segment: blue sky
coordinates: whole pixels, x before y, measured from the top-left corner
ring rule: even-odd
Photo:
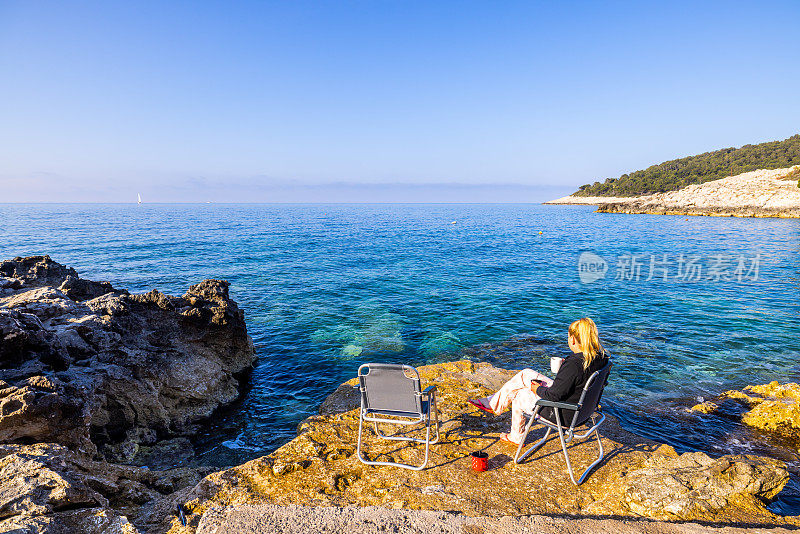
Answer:
[[[675,158],[719,148],[786,138],[800,131],[800,42],[797,38],[800,2],[423,2],[375,0],[359,2],[0,2],[0,201],[131,201],[139,191],[146,201],[536,201],[572,191],[576,186]]]

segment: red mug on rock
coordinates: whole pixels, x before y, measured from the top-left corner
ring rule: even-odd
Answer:
[[[472,453],[471,452],[472,468],[474,471],[481,472],[486,471],[488,467],[488,454],[483,451],[476,451]]]

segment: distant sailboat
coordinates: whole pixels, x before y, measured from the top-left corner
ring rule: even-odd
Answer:
[[[138,204],[140,205],[142,204],[142,200],[141,195],[140,193],[137,193],[138,199]]]

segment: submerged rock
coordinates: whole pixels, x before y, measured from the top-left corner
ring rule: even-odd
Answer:
[[[677,455],[672,448],[644,440],[623,431],[610,416],[604,427],[603,437],[606,459],[582,486],[575,487],[569,479],[557,437],[552,436],[543,448],[520,465],[512,462],[516,447],[498,440],[498,434],[509,429],[509,414],[494,418],[472,408],[466,401],[497,389],[514,373],[485,364],[463,361],[419,367],[424,386],[436,383],[442,424],[440,443],[431,446],[430,467],[418,472],[391,467],[366,466],[356,458],[359,399],[352,380],[340,386],[320,407],[320,415],[308,418],[298,428],[298,437],[272,454],[208,476],[187,496],[188,527],[173,519],[170,534],[194,532],[203,517],[230,506],[267,504],[319,506],[378,506],[389,508],[459,511],[468,515],[509,516],[536,514],[584,516],[604,515],[689,520],[695,519],[770,525],[794,521],[771,514],[763,503],[775,496],[788,481],[787,471],[780,461],[743,456],[728,456],[715,460],[702,453]],[[377,439],[369,428],[364,441],[364,453],[372,459],[418,462],[421,458],[422,446]],[[576,471],[588,465],[597,456],[596,442],[577,443],[569,448]],[[489,470],[480,474],[471,470],[470,452],[484,449],[489,455]]]

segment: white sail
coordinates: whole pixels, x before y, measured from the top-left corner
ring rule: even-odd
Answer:
[[[138,199],[138,204],[141,204],[142,202],[141,194],[139,193],[137,193]]]

